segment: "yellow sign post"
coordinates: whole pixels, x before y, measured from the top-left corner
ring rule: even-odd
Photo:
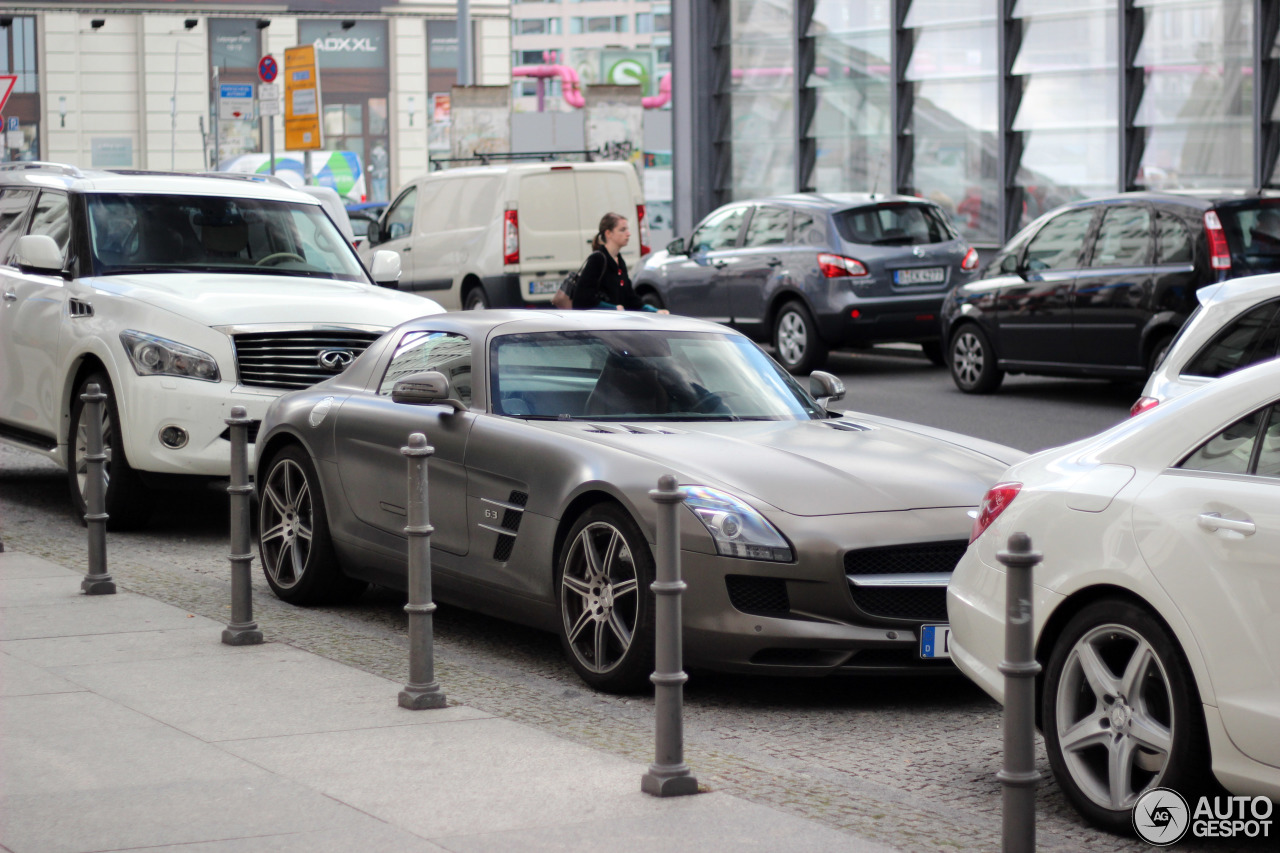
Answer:
[[[314,45],[308,44],[285,49],[284,84],[285,100],[285,150],[319,150],[323,148],[320,115],[320,86]]]

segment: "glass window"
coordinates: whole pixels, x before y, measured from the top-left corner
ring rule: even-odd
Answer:
[[[417,187],[411,187],[400,195],[387,211],[383,224],[388,240],[409,236],[413,230],[414,215],[417,196]]]
[[[35,193],[31,190],[9,188],[0,195],[0,263],[4,263],[11,248],[21,234],[25,221],[25,214]]]
[[[460,400],[465,406],[470,406],[472,398],[471,363],[471,343],[465,336],[446,332],[413,331],[405,334],[397,347],[380,384],[378,394],[382,396],[390,396],[396,381],[417,373],[433,371],[442,373],[450,382],[450,392],[448,396]]]
[[[841,212],[835,215],[836,227],[846,241],[871,245],[911,245],[936,243],[951,240],[956,235],[934,208],[918,204],[887,204]]]
[[[816,217],[811,214],[798,211],[794,215],[792,241],[794,245],[821,247],[827,245],[828,235],[824,217]]]
[[[1157,211],[1157,248],[1158,252],[1157,263],[1170,264],[1182,264],[1191,263],[1193,259],[1193,244],[1190,230],[1180,218],[1163,211]]]
[[[787,240],[790,217],[789,209],[770,206],[757,206],[750,220],[745,240],[745,247],[752,248],[785,244]]]
[[[1147,131],[1137,183],[1150,188],[1250,186],[1252,182],[1254,80],[1252,76],[1253,4],[1236,0],[1193,0],[1179,3],[1139,2],[1144,16],[1141,44],[1134,62],[1146,76],[1144,91],[1134,122]]]
[[[816,405],[795,380],[745,338],[715,333],[608,331],[510,334],[493,339],[491,363],[494,413],[516,417],[555,418],[691,420],[757,419],[762,420],[807,420],[820,416]]]
[[[1152,246],[1150,212],[1146,207],[1114,206],[1106,209],[1097,235],[1091,263],[1093,267],[1150,265]]]
[[[67,196],[63,193],[45,191],[40,194],[33,212],[28,233],[35,235],[46,235],[53,238],[64,258],[70,237],[71,225]]]
[[[1067,211],[1051,219],[1030,242],[1027,249],[1025,265],[1029,270],[1035,271],[1065,269],[1074,269],[1080,267],[1080,257],[1094,212],[1091,207]]]
[[[1216,378],[1254,363],[1276,357],[1280,339],[1280,301],[1273,301],[1252,308],[1226,326],[1194,357],[1183,371],[1184,375]]]
[[[1247,474],[1251,472],[1250,464],[1263,419],[1271,411],[1269,407],[1252,413],[1228,427],[1196,450],[1179,467],[1183,469],[1232,474]],[[1274,438],[1272,431],[1268,430],[1268,436]]]
[[[639,34],[653,33],[653,14],[650,12],[636,13],[636,32]]]
[[[1239,274],[1280,272],[1280,206],[1270,205],[1258,206],[1256,202],[1252,204],[1224,206],[1217,211],[1225,232],[1231,252],[1233,266],[1240,266]]]
[[[732,141],[730,186],[716,188],[733,200],[781,194],[795,189],[794,72],[795,15],[791,5],[762,0],[730,0],[728,43],[730,71],[728,86],[729,137]]]
[[[260,38],[261,32],[258,28],[256,19],[222,18],[210,17],[205,20],[209,38],[210,64],[223,70],[235,69],[240,70],[255,70],[263,52],[260,48]]]
[[[670,32],[671,28],[670,16],[670,12],[655,12],[653,16],[653,32],[662,33]]]
[[[744,216],[748,208],[740,207],[718,211],[713,214],[695,231],[690,240],[690,253],[730,249],[736,247]]]
[[[1262,445],[1259,449],[1253,473],[1258,476],[1271,477],[1280,477],[1280,406],[1272,406],[1269,422],[1262,435]]]

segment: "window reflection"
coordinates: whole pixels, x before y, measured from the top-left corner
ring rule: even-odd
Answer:
[[[749,198],[791,192],[795,186],[794,79],[794,14],[790,4],[764,0],[731,0],[729,33],[731,74],[729,102],[732,150],[732,176],[728,194],[731,199]]]

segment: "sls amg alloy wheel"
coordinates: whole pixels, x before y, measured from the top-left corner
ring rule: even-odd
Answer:
[[[267,581],[278,597],[294,604],[312,604],[351,599],[364,590],[365,583],[345,578],[339,570],[330,541],[323,500],[314,468],[305,452],[297,446],[289,446],[280,451],[272,460],[261,488],[259,506],[259,541],[260,555]]]
[[[1092,604],[1072,619],[1054,648],[1046,676],[1042,708],[1047,751],[1056,777],[1074,806],[1092,821],[1117,832],[1129,828],[1132,806],[1147,788],[1169,787],[1189,798],[1203,783],[1207,747],[1195,688],[1188,670],[1167,630],[1145,611],[1129,603],[1116,601]]]
[[[558,574],[558,589],[562,642],[574,668],[588,685],[610,692],[632,692],[643,689],[652,670],[653,608],[650,587],[653,575],[653,559],[639,529],[624,511],[612,505],[598,505],[583,515],[573,527],[565,545]]]

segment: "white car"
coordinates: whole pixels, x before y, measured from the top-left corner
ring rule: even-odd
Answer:
[[[265,182],[169,174],[90,171],[48,163],[17,163],[0,169],[0,439],[42,453],[66,467],[76,508],[84,512],[86,422],[80,396],[92,382],[109,394],[104,423],[108,468],[107,513],[115,530],[145,522],[154,488],[229,475],[228,417],[232,406],[241,405],[256,422],[276,397],[340,373],[380,334],[404,321],[443,310],[437,303],[373,284],[395,284],[400,260],[391,252],[373,255],[369,273],[314,197]]]
[[[1215,778],[1233,794],[1280,798],[1280,361],[1272,360],[1237,372],[1168,402],[1092,438],[1035,455],[1009,468],[983,501],[969,546],[947,588],[952,654],[960,669],[999,702],[1004,694],[1005,570],[996,556],[1014,532],[1026,532],[1045,559],[1033,569],[1036,656],[1044,668],[1038,681],[1040,722],[1052,770],[1069,800],[1089,820],[1117,831],[1128,827],[1137,796],[1154,787],[1173,788],[1189,800]]]
[[[1280,353],[1280,273],[1235,279],[1202,288],[1197,293],[1199,306],[1183,327],[1162,360],[1149,378],[1140,397],[1130,410],[1135,415],[1219,377],[1261,361],[1274,358]]]

